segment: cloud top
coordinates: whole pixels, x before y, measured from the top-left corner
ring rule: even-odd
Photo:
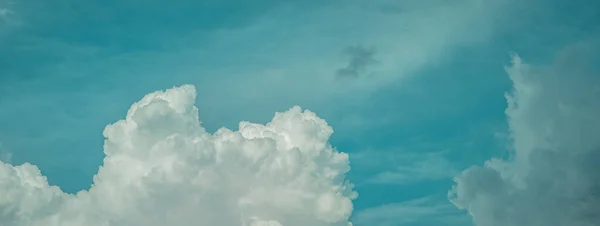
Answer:
[[[353,210],[352,200],[358,197],[350,182],[345,179],[345,173],[350,170],[348,156],[333,149],[328,140],[333,131],[324,120],[319,118],[312,112],[295,107],[285,112],[276,114],[272,121],[264,125],[247,122],[241,122],[237,131],[222,128],[213,134],[207,133],[198,119],[198,110],[194,105],[197,92],[193,86],[186,85],[168,90],[151,93],[132,105],[124,119],[106,127],[104,150],[106,157],[96,176],[92,188],[73,194],[63,193],[59,187],[49,185],[36,166],[29,164],[15,166],[0,162],[0,225],[11,226],[87,226],[163,225],[252,226],[351,225],[348,220]]]

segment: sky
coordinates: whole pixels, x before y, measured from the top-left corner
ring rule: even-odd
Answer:
[[[600,70],[599,65],[600,3],[587,0],[484,0],[324,1],[254,0],[146,1],[0,0],[0,225],[5,226],[113,226],[150,225],[263,226],[417,226],[426,225],[477,226],[600,226],[600,179],[596,163],[600,156],[600,118]]]

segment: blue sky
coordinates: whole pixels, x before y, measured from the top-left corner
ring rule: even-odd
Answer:
[[[490,158],[506,156],[509,148],[505,94],[514,86],[505,69],[513,52],[531,64],[551,64],[557,54],[567,46],[592,40],[598,35],[599,5],[593,1],[490,0],[426,1],[298,1],[276,0],[241,1],[197,1],[175,0],[170,2],[125,0],[117,1],[58,1],[0,0],[0,67],[0,151],[5,161],[17,166],[26,162],[37,165],[50,182],[70,194],[89,187],[103,160],[103,127],[123,118],[130,105],[148,93],[184,84],[195,84],[200,118],[207,130],[213,132],[221,127],[236,128],[239,121],[268,122],[276,111],[284,111],[295,105],[315,112],[332,126],[335,131],[330,143],[340,151],[349,153],[351,169],[347,176],[356,186],[359,196],[354,202],[354,225],[427,225],[445,223],[449,225],[472,225],[469,216],[453,207],[445,195],[453,184],[452,178],[471,165],[481,165]],[[364,56],[343,51],[349,47],[372,48],[374,62],[361,64],[353,60]],[[354,63],[361,69],[355,75],[341,78],[335,72]]]

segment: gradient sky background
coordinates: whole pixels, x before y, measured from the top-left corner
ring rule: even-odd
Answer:
[[[357,225],[395,225],[471,225],[469,217],[447,201],[446,194],[453,184],[452,177],[471,165],[479,165],[494,156],[505,156],[508,144],[504,94],[513,86],[504,69],[510,62],[510,53],[516,53],[530,64],[548,64],[567,46],[583,42],[593,42],[600,32],[600,2],[585,0],[560,1],[525,0],[390,1],[386,0],[354,1],[224,0],[187,1],[124,0],[90,1],[60,0],[53,1],[0,0],[0,158],[15,165],[29,162],[38,166],[51,184],[58,185],[65,191],[73,193],[89,187],[104,157],[102,131],[106,125],[123,118],[130,105],[147,93],[183,84],[193,84],[197,87],[200,118],[211,133],[221,127],[236,128],[239,121],[268,122],[276,111],[283,111],[295,105],[314,111],[335,129],[331,143],[341,151],[350,153],[351,167],[349,178],[356,185],[360,196],[355,202],[354,219]]]

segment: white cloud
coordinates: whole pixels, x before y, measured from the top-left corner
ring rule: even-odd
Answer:
[[[172,89],[148,94],[140,101],[132,105],[127,114],[126,118],[106,127],[104,151],[106,155],[90,189],[73,195],[64,193],[58,187],[49,185],[36,166],[29,164],[14,166],[0,162],[0,226],[73,226],[190,225],[223,226],[246,225],[251,226],[282,225],[286,226],[315,225],[350,225],[348,221],[353,209],[352,201],[357,195],[344,175],[350,170],[347,154],[338,152],[330,146],[328,139],[334,130],[312,112],[295,107],[286,112],[276,114],[272,121],[265,125],[241,122],[238,132],[223,128],[212,134],[206,132],[198,119],[198,111],[194,104],[197,90],[192,86],[186,85]]]
[[[468,217],[458,211],[448,202],[443,198],[435,195],[397,203],[393,203],[370,208],[357,212],[353,217],[354,224],[358,226],[364,225],[375,226],[387,226],[410,225],[468,225]]]
[[[451,198],[457,207],[468,210],[477,226],[600,226],[600,168],[598,164],[600,160],[600,121],[598,117],[600,110],[600,74],[586,70],[591,63],[585,61],[591,57],[580,53],[597,49],[590,45],[571,46],[560,55],[552,66],[535,66],[524,63],[516,55],[507,71],[514,84],[514,91],[507,96],[508,106],[506,112],[513,142],[514,153],[510,160],[493,159],[487,162],[484,167],[473,167],[466,170],[456,177],[456,185],[451,192]]]

